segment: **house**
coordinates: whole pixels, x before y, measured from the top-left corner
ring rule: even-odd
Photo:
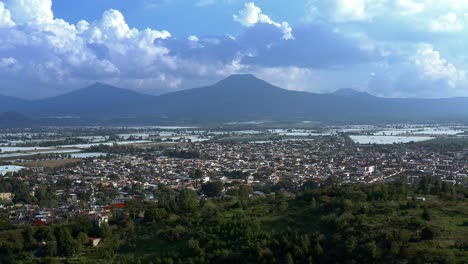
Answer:
[[[7,201],[7,202],[11,202],[13,198],[14,195],[11,193],[0,193],[0,200]]]
[[[91,246],[96,247],[98,246],[101,240],[101,238],[97,238],[92,237],[88,238],[88,239]]]
[[[36,215],[34,219],[34,225],[38,227],[47,225],[47,217],[49,216],[45,215]]]

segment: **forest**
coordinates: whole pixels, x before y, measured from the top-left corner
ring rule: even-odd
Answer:
[[[127,201],[124,209],[114,210],[108,224],[103,225],[98,229],[87,216],[76,216],[67,222],[40,227],[9,225],[5,214],[0,215],[0,263],[187,263],[419,263],[468,263],[468,191],[461,186],[455,186],[431,177],[422,177],[418,184],[409,185],[404,178],[386,184],[366,185],[343,185],[336,181],[329,181],[320,187],[311,184],[297,192],[260,186],[225,186],[217,182],[203,185],[200,194],[192,190],[174,190],[162,186],[154,192],[157,202],[148,202],[136,199]],[[96,247],[88,246],[88,237],[100,237],[103,241]],[[40,242],[45,242],[46,246],[39,248]]]

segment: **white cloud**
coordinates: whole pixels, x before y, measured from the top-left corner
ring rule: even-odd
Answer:
[[[7,8],[11,11],[13,19],[16,23],[47,23],[52,21],[54,17],[52,10],[52,0],[6,0],[5,3]]]
[[[239,11],[238,15],[233,15],[234,19],[243,25],[247,27],[251,27],[258,23],[264,23],[273,25],[281,30],[283,34],[283,38],[287,40],[294,39],[291,26],[286,22],[279,23],[274,21],[267,15],[263,14],[261,9],[251,2],[252,3],[246,3],[241,11]]]
[[[399,10],[400,14],[405,15],[412,15],[420,13],[424,11],[426,7],[425,3],[421,2],[417,2],[413,0],[399,0],[397,3],[397,7]]]
[[[308,90],[309,91],[316,91],[320,89],[319,85],[314,85],[314,83],[317,83],[320,78],[318,74],[314,71],[310,69],[306,68],[298,67],[290,66],[292,67],[275,67],[259,68],[253,69],[253,73],[260,78],[272,83],[273,84],[280,87],[291,90],[302,91]]]
[[[389,4],[389,0],[331,0],[327,1],[319,0],[310,0],[307,4],[306,15],[305,20],[309,22],[314,21],[330,21],[335,23],[358,22],[370,22],[377,16],[383,13],[385,9]]]
[[[192,35],[187,38],[187,39],[192,42],[198,42],[199,40],[200,39],[196,36]]]
[[[367,11],[368,6],[366,0],[336,0],[335,9],[334,20],[338,22],[353,21],[366,21],[371,19],[371,15]]]
[[[11,14],[9,10],[5,8],[5,7],[3,2],[0,2],[0,28],[9,27],[11,27],[15,25],[15,24],[11,19]]]
[[[465,71],[457,69],[454,65],[441,57],[440,53],[436,50],[429,44],[424,43],[420,45],[415,56],[412,59],[412,61],[419,69],[421,76],[419,77],[433,81],[443,81],[447,83],[450,87],[456,87],[459,82],[465,80]]]
[[[430,30],[434,32],[458,32],[463,30],[464,28],[464,21],[463,21],[459,19],[458,18],[456,13],[451,12],[449,13],[431,21],[430,26]]]
[[[116,83],[134,80],[157,78],[160,86],[166,85],[171,86],[178,83],[172,78],[171,73],[177,66],[176,59],[168,56],[169,50],[164,47],[156,45],[154,41],[167,38],[172,35],[167,31],[159,31],[151,29],[139,30],[128,26],[121,12],[112,9],[105,12],[101,18],[91,23],[83,20],[74,25],[60,19],[54,19],[50,0],[12,0],[5,2],[0,1],[0,28],[8,26],[2,30],[0,40],[0,48],[1,68],[16,71],[8,76],[2,76],[1,84],[9,80],[21,79],[22,82],[41,83],[45,86],[55,86],[60,85],[67,86],[82,85],[97,80],[101,81],[112,80]]]

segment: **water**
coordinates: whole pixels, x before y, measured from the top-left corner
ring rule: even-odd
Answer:
[[[43,150],[50,150],[54,148],[52,147],[0,147],[1,151],[4,152],[11,152],[26,151]]]
[[[417,142],[426,141],[434,139],[434,137],[420,136],[379,136],[371,135],[373,136],[361,135],[358,135],[354,136],[350,136],[350,137],[355,143],[362,144],[385,144],[404,143]]]
[[[88,158],[103,157],[108,155],[107,153],[95,152],[93,153],[79,153],[71,154],[71,157],[74,158],[80,158],[78,159],[84,158]]]
[[[456,135],[464,133],[464,131],[456,130],[426,130],[422,131],[417,131],[412,134],[425,135]]]
[[[95,146],[101,145],[113,146],[114,144],[121,145],[137,144],[146,143],[150,143],[153,141],[146,141],[142,140],[140,141],[126,141],[114,142],[98,143],[80,144],[72,145],[68,145],[58,146],[61,148],[73,148],[86,149]]]
[[[0,158],[5,158],[20,157],[24,157],[42,154],[59,154],[74,153],[82,151],[81,149],[50,149],[46,150],[36,151],[31,152],[19,153],[20,152],[14,153],[16,152],[10,153],[0,154]]]

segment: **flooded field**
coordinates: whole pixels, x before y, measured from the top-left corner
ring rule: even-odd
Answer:
[[[377,136],[373,135],[369,136],[363,135],[353,135],[349,137],[356,143],[361,144],[389,144],[402,143],[419,142],[426,141],[434,139],[434,137],[416,136]]]

